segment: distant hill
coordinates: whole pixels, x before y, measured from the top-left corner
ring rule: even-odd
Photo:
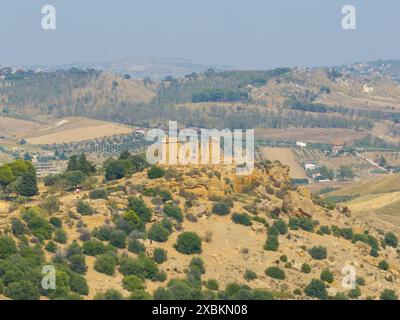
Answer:
[[[400,87],[396,77],[400,65],[397,61],[356,64],[334,68],[326,67],[309,69],[293,68],[281,68],[270,70],[231,70],[219,71],[204,65],[195,65],[183,60],[153,59],[132,59],[101,65],[76,65],[82,68],[63,66],[67,70],[49,71],[10,71],[6,68],[0,69],[0,112],[5,116],[28,120],[42,118],[80,116],[132,125],[155,126],[175,120],[184,126],[216,128],[256,128],[279,129],[295,128],[348,129],[370,134],[373,138],[362,142],[362,147],[367,147],[379,139],[381,145],[399,146],[400,140]],[[159,65],[168,66],[165,73],[171,75],[160,80],[150,79],[131,79],[127,72],[136,76],[145,71],[160,70]],[[169,72],[172,65],[178,73]],[[102,68],[114,72],[100,71],[95,68]],[[192,72],[200,69],[208,69],[203,72]]]
[[[395,80],[400,81],[400,59],[392,59],[390,60],[379,60],[367,62],[352,63],[348,65],[338,67],[334,68],[344,72],[349,72],[355,74],[362,75],[366,75],[377,74],[387,76]]]
[[[97,70],[101,70],[114,73],[129,74],[132,78],[139,79],[149,77],[154,80],[159,80],[163,79],[167,76],[178,77],[183,77],[191,73],[200,73],[204,72],[208,69],[212,69],[219,71],[233,69],[233,66],[219,65],[212,65],[195,63],[185,59],[174,58],[168,59],[155,57],[151,58],[147,57],[132,57],[134,58],[121,59],[107,62],[89,63],[80,63],[51,66],[29,66],[29,68],[45,70],[45,71],[66,70],[70,69],[72,67],[76,67],[81,69],[92,68]]]

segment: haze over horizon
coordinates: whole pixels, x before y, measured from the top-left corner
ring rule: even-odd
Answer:
[[[28,3],[21,0],[3,0],[0,6],[0,33],[3,43],[0,53],[0,65],[55,65],[81,63],[100,63],[135,57],[182,58],[194,63],[209,65],[226,65],[238,68],[266,69],[278,67],[309,67],[346,64],[356,62],[399,58],[400,43],[390,36],[400,25],[400,20],[396,18],[400,10],[400,2],[393,0],[388,0],[383,4],[376,0],[367,2],[359,0],[321,2],[317,0],[306,0],[294,3],[289,0],[253,0],[248,1],[230,0],[213,1],[209,0],[193,3],[181,0],[162,1],[158,0],[142,1],[117,0],[112,2],[101,2],[88,0],[83,3],[73,0],[67,2],[59,0],[32,0]],[[341,7],[346,4],[353,4],[357,10],[357,30],[347,32],[341,28]],[[57,30],[45,32],[41,27],[41,7],[47,4],[53,4],[57,10]]]

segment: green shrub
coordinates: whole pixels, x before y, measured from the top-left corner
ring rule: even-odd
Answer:
[[[50,224],[54,226],[56,228],[61,228],[62,226],[62,222],[60,218],[56,217],[51,217],[49,220]]]
[[[396,235],[394,233],[390,232],[385,235],[384,242],[385,244],[394,248],[397,248],[398,246],[398,239]]]
[[[1,236],[0,239],[0,259],[5,259],[14,254],[17,253],[17,247],[15,242],[12,238],[5,236]]]
[[[164,212],[166,216],[173,218],[179,222],[182,222],[183,220],[183,215],[180,208],[177,206],[172,205],[174,204],[169,204],[169,203],[164,205]]]
[[[215,203],[212,208],[212,212],[215,214],[222,216],[228,215],[230,212],[230,208],[226,203],[220,202],[219,203]]]
[[[170,192],[167,190],[162,189],[158,191],[158,194],[161,198],[164,203],[168,201],[169,201],[173,200],[171,192]]]
[[[288,229],[285,222],[281,219],[275,220],[272,226],[274,228],[277,230],[278,230],[279,234],[283,235],[287,234],[288,230]]]
[[[334,277],[333,273],[328,270],[329,269],[325,269],[321,272],[320,277],[320,279],[325,282],[330,283],[332,283],[334,281]]]
[[[22,216],[23,220],[27,223],[28,227],[32,234],[40,240],[40,241],[47,240],[51,239],[53,228],[53,227],[47,220],[42,217],[38,211],[34,208],[30,208],[25,212],[24,212]]]
[[[247,281],[249,281],[257,279],[257,275],[254,271],[247,269],[244,274],[244,279]]]
[[[112,160],[107,163],[105,169],[105,179],[108,181],[117,180],[121,179],[130,173],[131,169],[131,165],[129,161],[127,160],[117,159],[119,160]]]
[[[369,234],[364,233],[362,234],[353,234],[353,238],[352,239],[353,243],[354,243],[358,241],[368,244],[371,248],[372,249],[377,252],[379,249],[379,244],[377,239]]]
[[[385,289],[381,294],[380,296],[380,300],[398,300],[398,296],[396,294],[394,290]]]
[[[118,291],[114,289],[108,289],[107,291],[100,293],[96,294],[94,298],[94,300],[109,300],[114,301],[119,300],[123,300],[123,298],[122,294]]]
[[[200,274],[204,274],[206,270],[205,269],[204,263],[202,259],[199,257],[194,257],[196,258],[192,258],[192,260],[190,262],[189,267],[191,270],[195,270],[199,272]]]
[[[83,274],[86,272],[87,268],[85,258],[86,257],[80,254],[75,254],[67,258],[68,259],[70,268],[75,272],[82,274]]]
[[[123,278],[123,285],[124,289],[128,291],[133,292],[137,290],[144,290],[145,288],[145,286],[143,280],[138,277],[134,275],[128,275]]]
[[[308,251],[311,257],[316,260],[322,260],[327,258],[327,251],[326,247],[320,246],[316,246],[318,247],[314,247],[309,250]]]
[[[86,280],[85,277],[82,276],[74,273],[71,273],[70,276],[70,280],[69,284],[71,288],[72,291],[81,295],[87,296],[89,292],[89,288]]]
[[[161,224],[153,224],[150,228],[149,232],[148,233],[148,238],[154,241],[161,242],[166,242],[168,239],[170,232]]]
[[[54,241],[61,244],[65,244],[67,241],[67,234],[64,229],[60,228],[58,228],[55,230],[54,237]]]
[[[379,256],[379,252],[374,248],[371,248],[370,253],[371,256],[374,257],[378,257]]]
[[[128,299],[131,300],[142,300],[140,301],[147,300],[152,300],[152,295],[146,291],[144,290],[136,290],[132,292],[131,293]]]
[[[278,229],[273,226],[272,226],[268,228],[267,231],[267,235],[269,236],[273,236],[277,237],[279,236],[279,232]]]
[[[77,212],[83,215],[92,215],[95,211],[89,204],[84,201],[80,200],[79,200],[76,205],[76,208]]]
[[[289,220],[289,228],[292,230],[298,230],[299,228],[305,231],[312,232],[314,231],[314,225],[313,221],[309,218],[305,217],[290,217]]]
[[[297,288],[293,290],[293,294],[299,296],[303,295],[302,294],[302,291],[299,289]]]
[[[285,278],[285,272],[281,269],[278,267],[270,267],[265,270],[265,274],[270,277],[276,279],[280,280],[284,280]]]
[[[173,226],[171,220],[167,218],[163,218],[161,221],[161,225],[171,233],[173,229]]]
[[[165,170],[162,168],[157,166],[153,166],[148,170],[147,175],[149,179],[157,179],[162,178],[165,174]]]
[[[121,259],[119,267],[119,271],[125,276],[130,275],[134,275],[142,279],[159,280],[160,274],[156,263],[151,258],[141,255],[135,259],[129,257]]]
[[[219,289],[219,284],[217,280],[213,279],[209,279],[208,281],[207,279],[206,285],[205,285],[207,289],[211,290],[216,291]]]
[[[135,197],[129,197],[128,200],[128,208],[133,211],[137,213],[141,220],[146,223],[150,221],[152,216],[152,212],[150,208],[147,207],[143,199]]]
[[[110,244],[118,248],[125,248],[126,246],[126,235],[123,231],[119,230],[114,230],[116,231],[112,232],[110,239]]]
[[[389,269],[389,265],[387,261],[385,260],[383,260],[379,262],[378,267],[383,270],[387,271]]]
[[[283,256],[280,256],[279,260],[282,262],[286,263],[288,261],[288,257],[285,255],[281,255]]]
[[[311,271],[311,266],[309,264],[305,263],[303,263],[301,267],[301,272],[306,273],[304,274],[309,274]]]
[[[128,242],[128,249],[129,251],[137,254],[145,252],[145,248],[144,244],[139,241],[140,240],[134,239],[130,239]]]
[[[267,238],[266,242],[264,246],[264,249],[268,251],[277,251],[279,247],[279,243],[278,238],[277,236],[273,236],[269,235]]]
[[[25,227],[23,223],[20,219],[14,218],[13,218],[11,222],[11,226],[12,232],[13,235],[18,237],[19,236],[23,235],[25,232]]]
[[[104,189],[98,189],[91,191],[89,194],[89,198],[94,200],[97,199],[106,199],[108,198],[108,194],[106,190]]]
[[[360,286],[365,286],[365,279],[362,277],[358,276],[356,279],[356,284]]]
[[[348,296],[344,293],[340,292],[338,292],[330,299],[335,300],[341,301],[348,300]]]
[[[252,224],[251,218],[245,213],[241,214],[237,213],[234,213],[232,216],[232,221],[237,224],[241,224],[247,226],[251,226]]]
[[[105,225],[102,226],[94,229],[92,233],[92,235],[100,240],[105,241],[109,241],[111,238],[111,236],[114,231],[114,230],[111,226]]]
[[[320,234],[325,235],[329,235],[331,234],[331,230],[329,226],[321,226],[319,230]]]
[[[153,254],[153,258],[156,263],[161,264],[167,261],[167,251],[163,249],[159,248],[155,248]]]
[[[111,256],[106,254],[102,254],[97,257],[94,265],[94,269],[99,272],[108,275],[114,275],[116,266],[116,261],[114,260],[116,259]]]
[[[348,295],[349,298],[354,299],[358,299],[361,295],[361,290],[357,285],[356,288],[349,290]]]
[[[353,232],[352,228],[342,228],[341,231],[341,235],[344,239],[348,240],[351,240],[353,237]]]
[[[45,200],[41,205],[41,207],[49,213],[55,213],[59,211],[60,202],[58,198],[55,196],[50,196],[45,199]]]
[[[135,230],[140,231],[144,231],[145,227],[145,224],[139,216],[133,209],[127,211],[121,216],[115,217],[115,220],[116,228],[123,231],[127,234],[128,234]]]
[[[74,240],[71,245],[68,246],[66,250],[66,254],[65,254],[67,258],[68,258],[74,255],[82,255],[83,253],[82,249],[79,245],[76,240]]]
[[[178,252],[185,254],[193,254],[200,253],[202,252],[201,243],[201,239],[196,233],[192,232],[183,232],[183,233],[179,235],[176,243],[174,246]]]
[[[328,298],[328,296],[326,288],[324,282],[320,280],[314,279],[306,286],[306,287],[304,291],[307,296],[323,300]]]
[[[4,295],[14,300],[39,300],[40,296],[40,294],[37,287],[32,284],[32,283],[26,280],[18,280],[20,281],[10,283],[6,288],[4,291]]]
[[[45,247],[45,250],[51,253],[55,253],[56,252],[58,247],[57,246],[53,241],[49,241]]]
[[[183,280],[173,279],[168,284],[168,288],[158,288],[154,293],[154,299],[159,300],[193,300],[196,298],[198,298],[199,290],[193,289],[187,281]]]
[[[96,256],[105,253],[106,249],[106,247],[101,241],[97,240],[94,239],[83,243],[82,247],[83,251],[84,254],[90,256]]]
[[[156,300],[174,300],[175,298],[173,293],[167,288],[160,287],[156,289],[153,294],[153,299]]]

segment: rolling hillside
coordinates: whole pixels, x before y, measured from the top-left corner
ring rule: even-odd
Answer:
[[[334,199],[338,201],[342,200],[344,205],[348,206],[356,216],[366,221],[369,221],[378,226],[382,226],[384,224],[390,224],[398,230],[400,230],[400,174],[395,174],[382,178],[373,180],[360,184],[352,185],[327,194],[324,196],[327,198]]]

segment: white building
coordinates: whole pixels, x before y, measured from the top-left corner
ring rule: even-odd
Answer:
[[[303,148],[307,147],[307,144],[304,142],[297,141],[296,144],[297,146]]]
[[[306,170],[310,170],[312,171],[316,170],[316,164],[312,163],[305,163],[305,168]]]

